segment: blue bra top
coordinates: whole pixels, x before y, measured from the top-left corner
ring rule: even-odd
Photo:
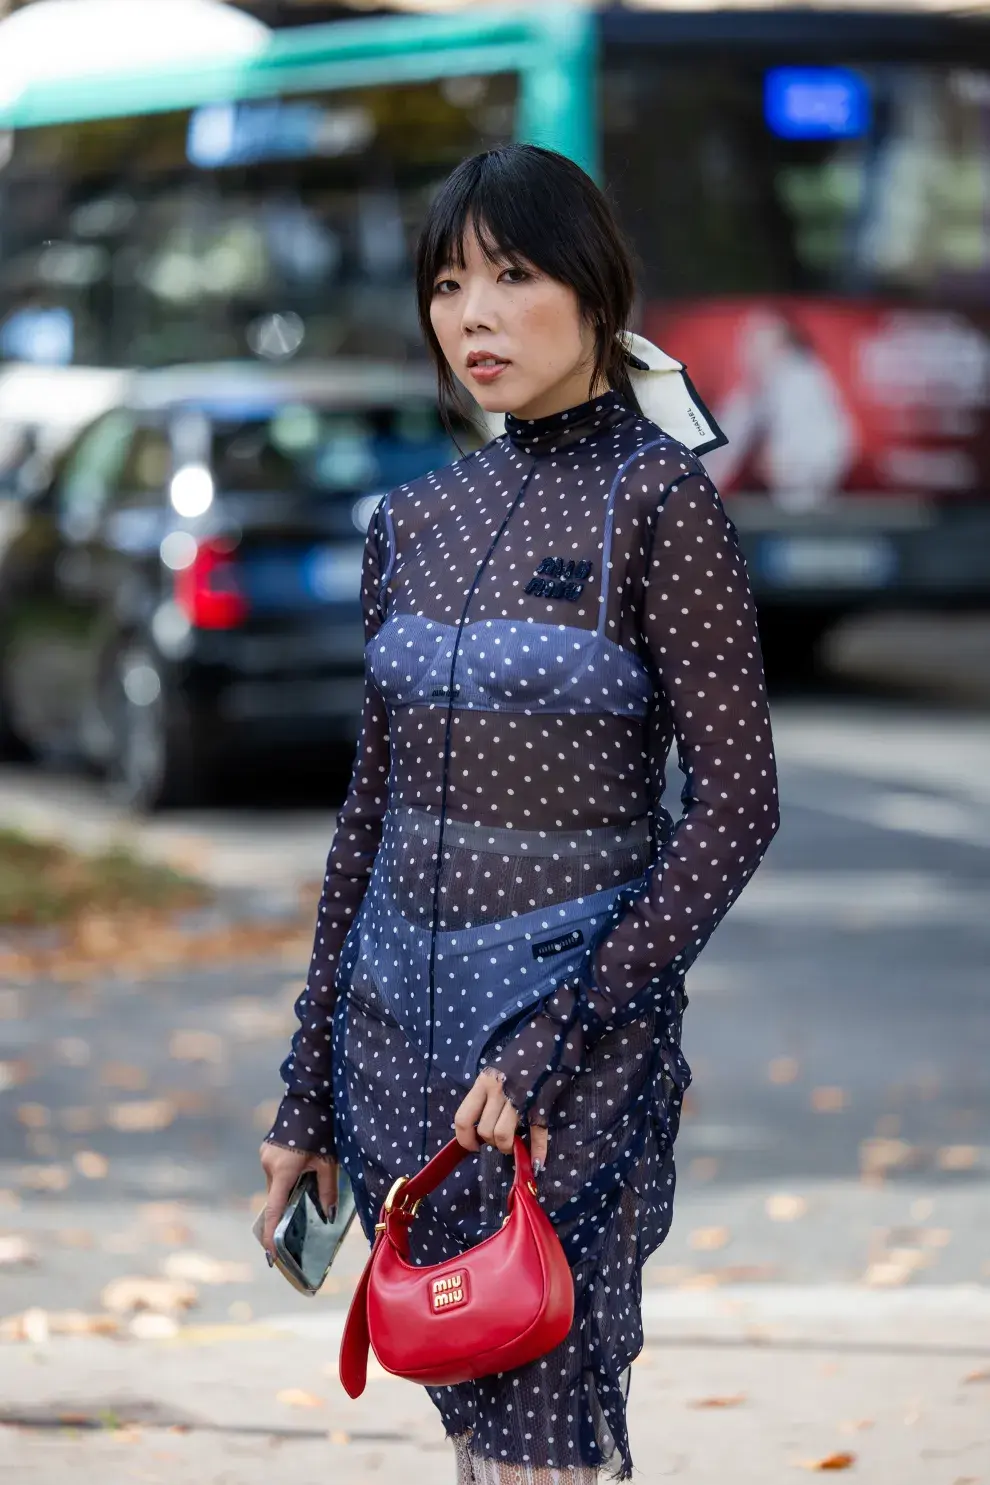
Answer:
[[[598,603],[598,623],[594,630],[522,619],[489,619],[464,623],[458,645],[458,627],[411,612],[392,611],[365,650],[368,668],[389,706],[438,705],[477,710],[560,713],[588,713],[641,718],[647,716],[654,692],[649,673],[638,657],[605,636],[616,494],[627,459],[613,480],[606,510],[602,546],[602,587]],[[386,596],[397,554],[388,496],[382,507],[390,551],[380,585],[380,609],[386,612]]]
[[[368,667],[389,706],[432,704],[484,710],[601,713],[618,716],[645,717],[653,691],[647,671],[636,657],[595,630],[510,619],[477,621],[464,626],[452,676],[457,627],[412,613],[398,612],[389,616],[367,648]]]

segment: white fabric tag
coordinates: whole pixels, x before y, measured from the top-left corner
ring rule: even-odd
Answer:
[[[727,444],[728,440],[692,384],[683,365],[644,337],[627,331],[621,337],[630,362],[630,381],[644,415],[696,454],[704,454]]]
[[[728,444],[728,440],[692,384],[683,365],[644,337],[626,330],[621,338],[627,353],[630,381],[643,414],[698,456]],[[505,432],[504,415],[480,411],[483,425],[494,439]]]

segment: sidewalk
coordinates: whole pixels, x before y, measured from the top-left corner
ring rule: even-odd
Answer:
[[[638,1478],[645,1483],[679,1476],[693,1485],[778,1485],[851,1455],[846,1472],[874,1485],[987,1485],[990,1480],[990,1292],[975,1286],[918,1287],[886,1292],[837,1285],[816,1287],[754,1286],[708,1292],[677,1290],[646,1295],[646,1348],[632,1371],[631,1424]],[[0,1471],[36,1485],[115,1485],[129,1480],[177,1485],[268,1485],[274,1477],[298,1485],[374,1485],[375,1481],[451,1485],[453,1467],[431,1406],[419,1390],[374,1370],[364,1397],[354,1404],[341,1391],[334,1364],[343,1314],[335,1311],[273,1319],[254,1325],[188,1326],[170,1341],[84,1339],[0,1345]]]

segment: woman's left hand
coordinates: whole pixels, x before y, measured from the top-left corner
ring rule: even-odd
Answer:
[[[457,1110],[454,1125],[457,1140],[468,1151],[478,1151],[483,1143],[493,1145],[505,1154],[511,1153],[520,1118],[518,1111],[505,1095],[501,1076],[494,1071],[482,1070]],[[548,1129],[539,1125],[530,1125],[530,1152],[536,1171],[545,1167],[548,1145]]]

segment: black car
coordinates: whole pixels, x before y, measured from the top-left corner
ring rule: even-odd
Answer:
[[[193,802],[205,793],[219,763],[253,754],[307,750],[354,740],[362,693],[363,639],[359,594],[363,538],[381,492],[447,462],[454,451],[438,417],[432,375],[426,368],[337,362],[308,368],[269,370],[257,365],[180,368],[134,375],[126,399],[86,427],[60,459],[51,483],[22,501],[15,529],[0,552],[0,749],[8,754],[75,755],[106,771],[123,797],[143,809]]]

